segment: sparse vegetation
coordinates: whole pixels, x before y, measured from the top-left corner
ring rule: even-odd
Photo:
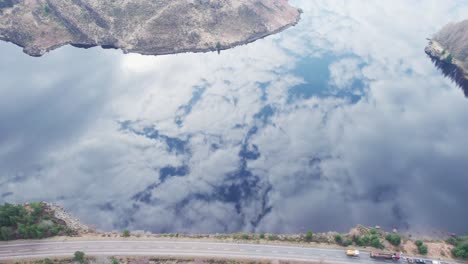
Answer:
[[[51,259],[47,258],[43,260],[36,261],[35,264],[52,264],[54,263]]]
[[[130,237],[130,231],[128,229],[124,229],[122,232],[122,236],[125,237]]]
[[[0,206],[0,240],[27,239],[38,239],[60,235],[75,235],[74,231],[66,227],[66,225],[61,223],[56,219],[50,213],[45,211],[45,205],[41,203],[31,203],[27,206],[6,204]]]
[[[265,239],[265,234],[263,233],[262,232],[259,236],[260,239]]]
[[[401,243],[401,236],[397,234],[389,234],[385,236],[385,239],[391,243],[391,244],[395,246],[399,246]]]
[[[273,241],[274,240],[278,240],[279,237],[277,235],[273,234],[269,234],[268,239],[268,240]]]
[[[245,240],[249,240],[250,239],[250,235],[246,233],[242,233],[244,234],[241,234],[241,239]]]

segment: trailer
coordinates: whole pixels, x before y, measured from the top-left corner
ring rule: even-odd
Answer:
[[[399,253],[395,253],[377,252],[371,252],[370,255],[371,258],[378,259],[392,260],[396,261],[400,260],[400,256],[401,257]]]

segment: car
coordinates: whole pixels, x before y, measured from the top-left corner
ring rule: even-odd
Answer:
[[[346,253],[347,256],[356,257],[360,256],[359,255],[359,250],[353,249],[355,250],[347,250]]]
[[[426,263],[424,259],[416,259],[413,261],[417,264],[425,264]]]

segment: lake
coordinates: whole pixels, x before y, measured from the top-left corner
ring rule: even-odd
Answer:
[[[294,0],[291,4],[302,8],[304,12],[301,22],[295,27],[251,44],[216,53],[157,56],[125,55],[117,50],[61,48],[40,58],[29,57],[13,44],[0,42],[0,201],[18,203],[43,200],[60,204],[85,222],[104,230],[147,230],[155,232],[182,232],[205,233],[242,231],[288,233],[331,230],[346,231],[357,224],[414,230],[439,230],[467,234],[468,208],[465,203],[468,183],[468,102],[460,89],[436,69],[423,51],[429,37],[447,23],[464,19],[468,13],[468,4],[465,0],[385,1]]]

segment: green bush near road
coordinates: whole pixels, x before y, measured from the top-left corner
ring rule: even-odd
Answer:
[[[337,235],[335,235],[334,239],[337,244],[342,245],[343,243],[343,237],[339,234]]]
[[[423,245],[425,244],[420,240],[416,240],[418,241],[415,241],[415,243],[418,249],[419,254],[426,255],[428,253],[428,249],[427,245]]]
[[[72,260],[80,263],[85,263],[86,261],[86,257],[84,252],[80,251],[76,251],[74,254],[73,258],[74,259]]]
[[[30,203],[27,207],[20,205],[14,205],[6,203],[0,207],[0,240],[27,239],[38,239],[60,235],[73,235],[75,232],[67,228],[66,225],[61,223],[49,213],[45,211],[45,205],[41,203]]]
[[[308,232],[307,230],[305,237],[305,241],[310,242],[312,241],[313,237],[313,233],[310,229]]]
[[[385,239],[391,243],[391,244],[395,246],[399,246],[401,243],[401,236],[397,234],[389,234],[385,236]]]
[[[130,237],[130,231],[126,229],[125,228],[122,232],[122,236],[125,237]]]
[[[446,242],[450,244],[455,246],[456,247],[452,249],[452,254],[457,258],[468,259],[468,236],[464,236],[466,237],[450,237]]]

